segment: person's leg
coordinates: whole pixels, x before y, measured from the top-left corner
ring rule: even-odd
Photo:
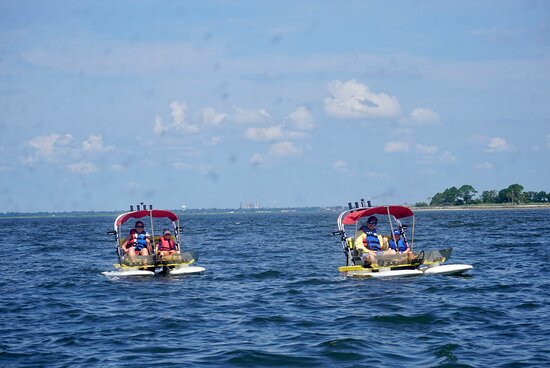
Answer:
[[[136,253],[134,247],[130,247],[127,251],[127,258],[129,262],[136,262]]]

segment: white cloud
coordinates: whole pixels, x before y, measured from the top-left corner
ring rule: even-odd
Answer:
[[[492,42],[504,42],[509,43],[513,38],[517,37],[521,33],[521,29],[507,28],[502,28],[492,27],[490,28],[486,28],[478,29],[472,32],[472,36],[473,35],[480,38],[486,39]]]
[[[489,162],[486,162],[486,161],[475,165],[474,168],[478,170],[488,170],[492,169],[493,165]]]
[[[454,163],[458,161],[456,157],[450,152],[448,151],[444,151],[442,155],[440,157],[440,161],[448,163]]]
[[[111,168],[112,171],[118,171],[116,172],[124,171],[128,168],[127,167],[121,164],[120,164],[114,163],[116,164],[112,164],[110,168]]]
[[[48,157],[52,157],[58,147],[68,145],[73,139],[71,134],[60,135],[55,133],[53,133],[46,136],[37,136],[26,143],[33,148],[38,156]]]
[[[418,143],[415,147],[416,150],[424,154],[428,154],[430,155],[434,154],[438,151],[438,147],[434,146],[425,145],[419,144]]]
[[[245,124],[262,123],[270,120],[271,117],[267,111],[263,109],[253,110],[249,109],[245,109],[237,107],[234,107],[234,111],[232,117],[231,115],[231,120],[238,123]]]
[[[192,43],[181,42],[169,43],[123,42],[91,39],[74,34],[61,38],[57,37],[53,42],[42,42],[39,47],[33,48],[22,53],[22,57],[31,64],[53,69],[88,75],[126,75],[131,73],[148,74],[155,70],[188,70],[199,65],[204,65],[211,60],[216,50],[211,48],[204,44],[199,47]]]
[[[177,125],[184,124],[185,122],[186,115],[186,111],[187,107],[185,103],[180,101],[174,101],[170,103],[171,115],[175,124]]]
[[[346,161],[338,160],[332,164],[332,168],[337,171],[346,172],[348,172],[348,165]]]
[[[159,135],[161,135],[168,131],[168,129],[166,125],[163,122],[162,118],[156,115],[153,130],[154,134]]]
[[[367,178],[370,179],[379,179],[386,180],[390,179],[389,175],[388,175],[384,173],[371,172],[367,172],[363,175]]]
[[[508,144],[504,138],[496,137],[492,137],[494,138],[491,138],[486,148],[487,153],[488,152],[502,152],[510,150],[510,148]]]
[[[226,118],[227,114],[223,113],[220,113],[216,112],[214,108],[209,107],[203,109],[200,116],[203,124],[208,125],[217,126]]]
[[[274,126],[265,128],[250,128],[246,130],[245,135],[248,139],[255,141],[271,141],[279,139],[283,137],[283,131],[281,125]]]
[[[404,152],[409,151],[409,144],[405,142],[390,141],[385,144],[384,148],[384,152]]]
[[[198,133],[200,130],[198,126],[188,123],[186,119],[187,113],[187,106],[185,102],[179,101],[173,101],[170,105],[171,111],[171,115],[173,119],[172,127],[178,130],[180,130],[186,133],[193,134]]]
[[[172,164],[173,168],[178,169],[188,169],[192,168],[192,165],[189,164],[184,162],[176,162]]]
[[[426,168],[428,169],[421,169],[420,172],[421,175],[432,176],[437,174],[438,173],[434,170],[430,168]]]
[[[254,166],[260,166],[262,165],[264,161],[262,156],[260,154],[256,153],[254,153],[250,158],[250,164]]]
[[[205,143],[206,146],[215,146],[222,142],[223,140],[223,138],[219,136],[212,136],[214,137],[210,137],[208,141],[206,142]]]
[[[98,171],[98,168],[93,163],[87,162],[79,162],[67,165],[68,169],[72,172],[80,174],[89,174]]]
[[[343,83],[337,80],[330,83],[327,88],[331,96],[324,99],[325,111],[328,115],[339,118],[373,119],[376,118],[397,118],[401,113],[401,109],[395,97],[384,93],[373,93],[368,86],[354,80],[350,80]]]
[[[286,132],[283,132],[283,133],[287,139],[293,140],[304,139],[310,137],[310,134],[307,133],[302,131],[290,131]]]
[[[304,106],[299,106],[296,110],[289,114],[289,118],[292,123],[292,125],[295,129],[302,130],[309,130],[313,129],[315,125],[313,119],[312,115],[309,109]]]
[[[286,157],[297,156],[302,153],[302,149],[295,146],[293,142],[289,141],[283,141],[272,144],[269,150],[270,154],[277,157]]]
[[[435,112],[429,109],[425,108],[415,108],[410,114],[411,119],[418,125],[436,125],[440,123],[439,115]]]
[[[112,146],[103,146],[102,136],[100,135],[90,135],[86,141],[85,139],[82,143],[82,147],[84,151],[97,152],[105,152],[113,150],[115,148]]]
[[[163,121],[159,116],[156,117],[153,128],[153,132],[157,135],[162,135],[172,130],[176,131],[180,131],[189,134],[196,134],[200,132],[200,128],[196,125],[188,123],[186,118],[187,116],[187,106],[185,102],[179,101],[172,101],[169,106],[171,111],[172,123],[167,125]]]

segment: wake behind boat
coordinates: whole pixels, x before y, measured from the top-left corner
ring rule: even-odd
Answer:
[[[408,207],[391,205],[385,206],[371,207],[369,200],[366,207],[363,199],[360,206],[356,201],[354,209],[349,202],[349,209],[341,213],[337,219],[338,229],[333,235],[340,235],[343,249],[346,259],[346,265],[337,269],[346,276],[373,277],[408,276],[438,274],[461,274],[473,268],[471,265],[461,264],[441,265],[449,259],[453,249],[452,247],[434,250],[413,251],[415,218],[413,212]],[[410,244],[407,238],[407,228],[411,228],[410,237]]]
[[[119,215],[114,222],[114,230],[107,233],[114,236],[118,263],[113,265],[117,271],[108,271],[101,273],[107,276],[125,277],[130,276],[154,276],[155,274],[178,275],[201,273],[205,271],[205,267],[191,266],[197,261],[199,256],[198,252],[181,250],[181,229],[179,220],[176,214],[170,211],[153,209],[151,205],[148,210],[141,202],[142,208],[138,204],[136,212],[130,205],[130,211]],[[128,225],[124,226],[127,230],[123,230],[123,225],[132,220],[136,220],[134,229],[128,229]],[[149,227],[149,231],[145,231],[145,227]]]

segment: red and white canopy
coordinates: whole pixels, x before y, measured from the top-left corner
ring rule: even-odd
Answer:
[[[355,212],[351,212],[344,216],[342,223],[346,225],[350,225],[355,223],[361,218],[372,215],[388,215],[388,213],[392,215],[398,219],[407,217],[414,216],[414,213],[408,207],[391,205],[389,206],[383,206],[373,207],[356,211]]]
[[[115,221],[115,227],[120,226],[126,222],[130,219],[137,219],[149,216],[155,218],[167,218],[174,222],[179,220],[178,219],[177,215],[170,211],[166,210],[140,210],[126,213],[119,215]]]

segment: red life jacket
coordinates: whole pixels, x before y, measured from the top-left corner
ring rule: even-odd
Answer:
[[[167,251],[174,250],[176,249],[174,240],[170,238],[168,240],[164,238],[164,236],[160,238],[159,237],[158,250],[161,251]]]
[[[127,246],[133,246],[136,240],[137,236],[137,231],[135,229],[131,229],[130,232],[129,236],[131,237],[128,241]]]

